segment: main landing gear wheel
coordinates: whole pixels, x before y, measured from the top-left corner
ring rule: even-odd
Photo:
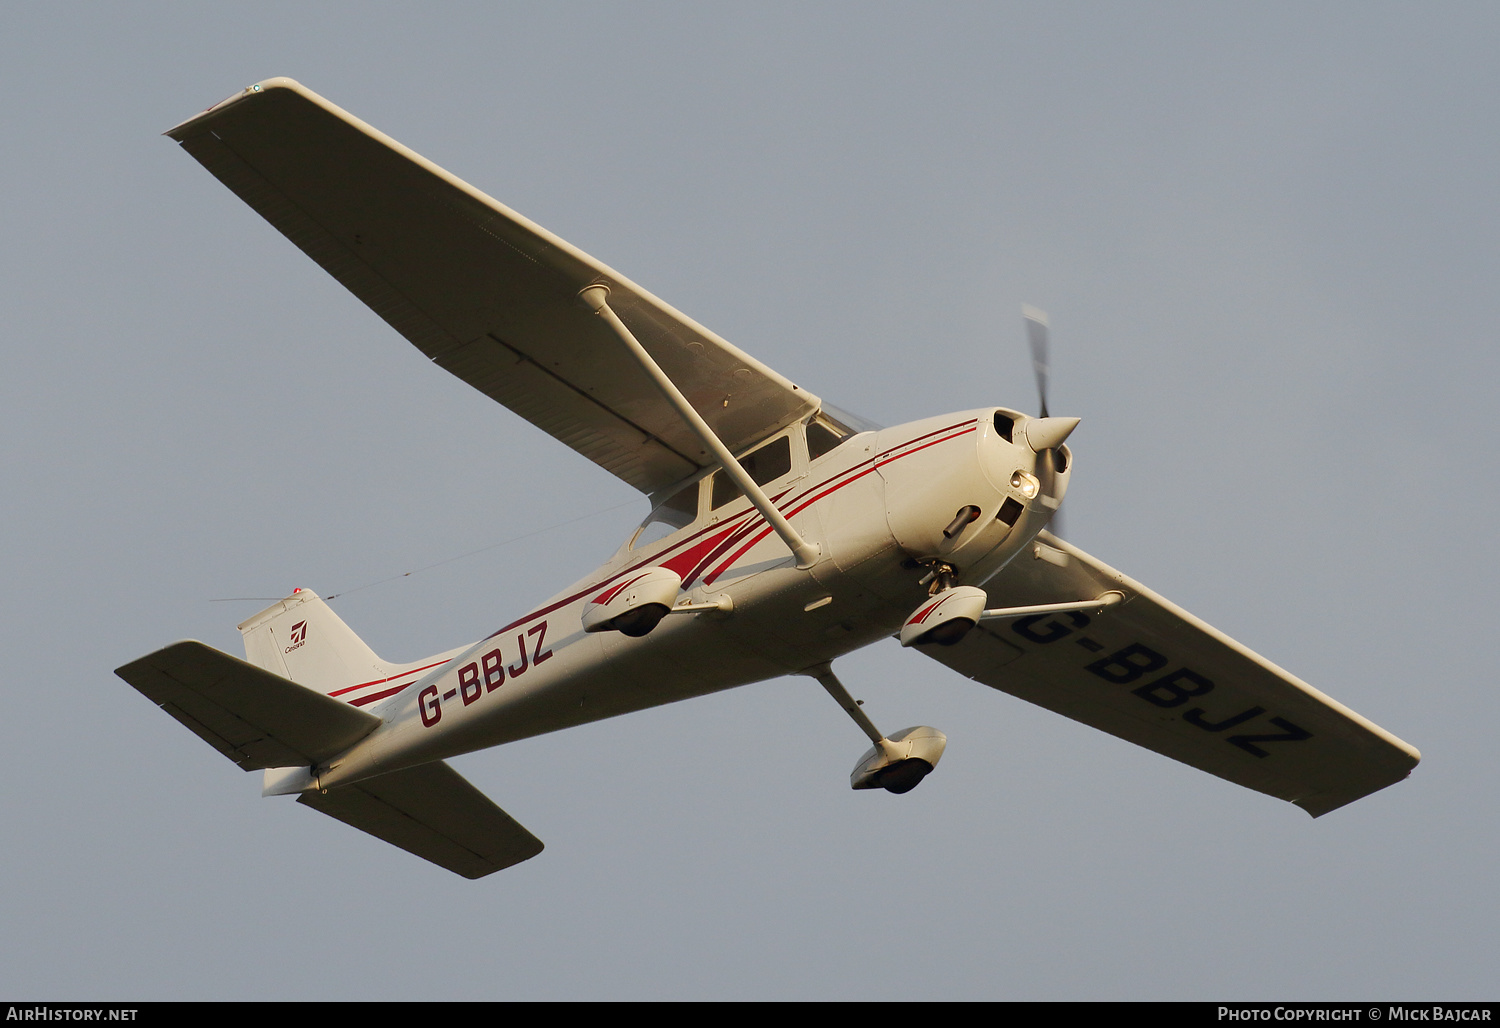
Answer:
[[[946,735],[931,726],[911,727],[888,737],[882,735],[833,673],[830,664],[825,663],[808,669],[804,673],[815,678],[861,728],[874,744],[860,759],[851,775],[851,787],[857,790],[882,789],[898,795],[912,790],[934,769],[946,747]]]

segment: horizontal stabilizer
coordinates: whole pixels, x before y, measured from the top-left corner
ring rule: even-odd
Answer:
[[[443,761],[436,762],[371,778],[326,792],[308,791],[298,801],[466,878],[477,879],[540,854],[543,844]]]
[[[382,719],[195,641],[181,641],[117,669],[115,673],[245,770],[316,765],[346,749],[381,725]]]

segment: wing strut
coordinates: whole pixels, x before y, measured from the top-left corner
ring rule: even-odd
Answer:
[[[783,516],[686,398],[608,305],[609,287],[597,283],[580,291],[579,297],[588,308],[605,320],[706,447],[714,454],[724,469],[788,546],[796,558],[798,568],[811,568],[820,558],[820,547],[804,540]]]

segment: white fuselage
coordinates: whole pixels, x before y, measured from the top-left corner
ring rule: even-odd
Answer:
[[[1039,455],[1025,442],[1023,415],[987,407],[856,435],[815,460],[809,460],[802,423],[790,427],[792,468],[763,488],[800,534],[818,546],[821,556],[811,568],[798,568],[784,543],[743,496],[713,508],[708,472],[702,473],[697,516],[688,524],[651,543],[627,544],[597,571],[468,648],[423,662],[405,675],[341,696],[383,718],[384,726],[313,773],[322,789],[583,723],[808,669],[893,634],[927,595],[934,567],[950,566],[956,583],[981,584],[1023,549],[1048,522],[1067,486],[1066,450]],[[595,598],[630,575],[652,567],[668,567],[684,581],[681,602],[707,602],[728,595],[733,612],[670,615],[645,637],[582,630],[583,611]],[[950,539],[944,533],[961,510],[979,509]],[[1040,479],[1040,492],[1029,497],[1016,472]]]

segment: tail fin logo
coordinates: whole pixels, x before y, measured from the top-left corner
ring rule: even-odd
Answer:
[[[305,643],[307,634],[307,621],[301,621],[292,625],[290,632],[290,644],[284,649],[283,653],[289,653],[293,650],[297,649]]]

